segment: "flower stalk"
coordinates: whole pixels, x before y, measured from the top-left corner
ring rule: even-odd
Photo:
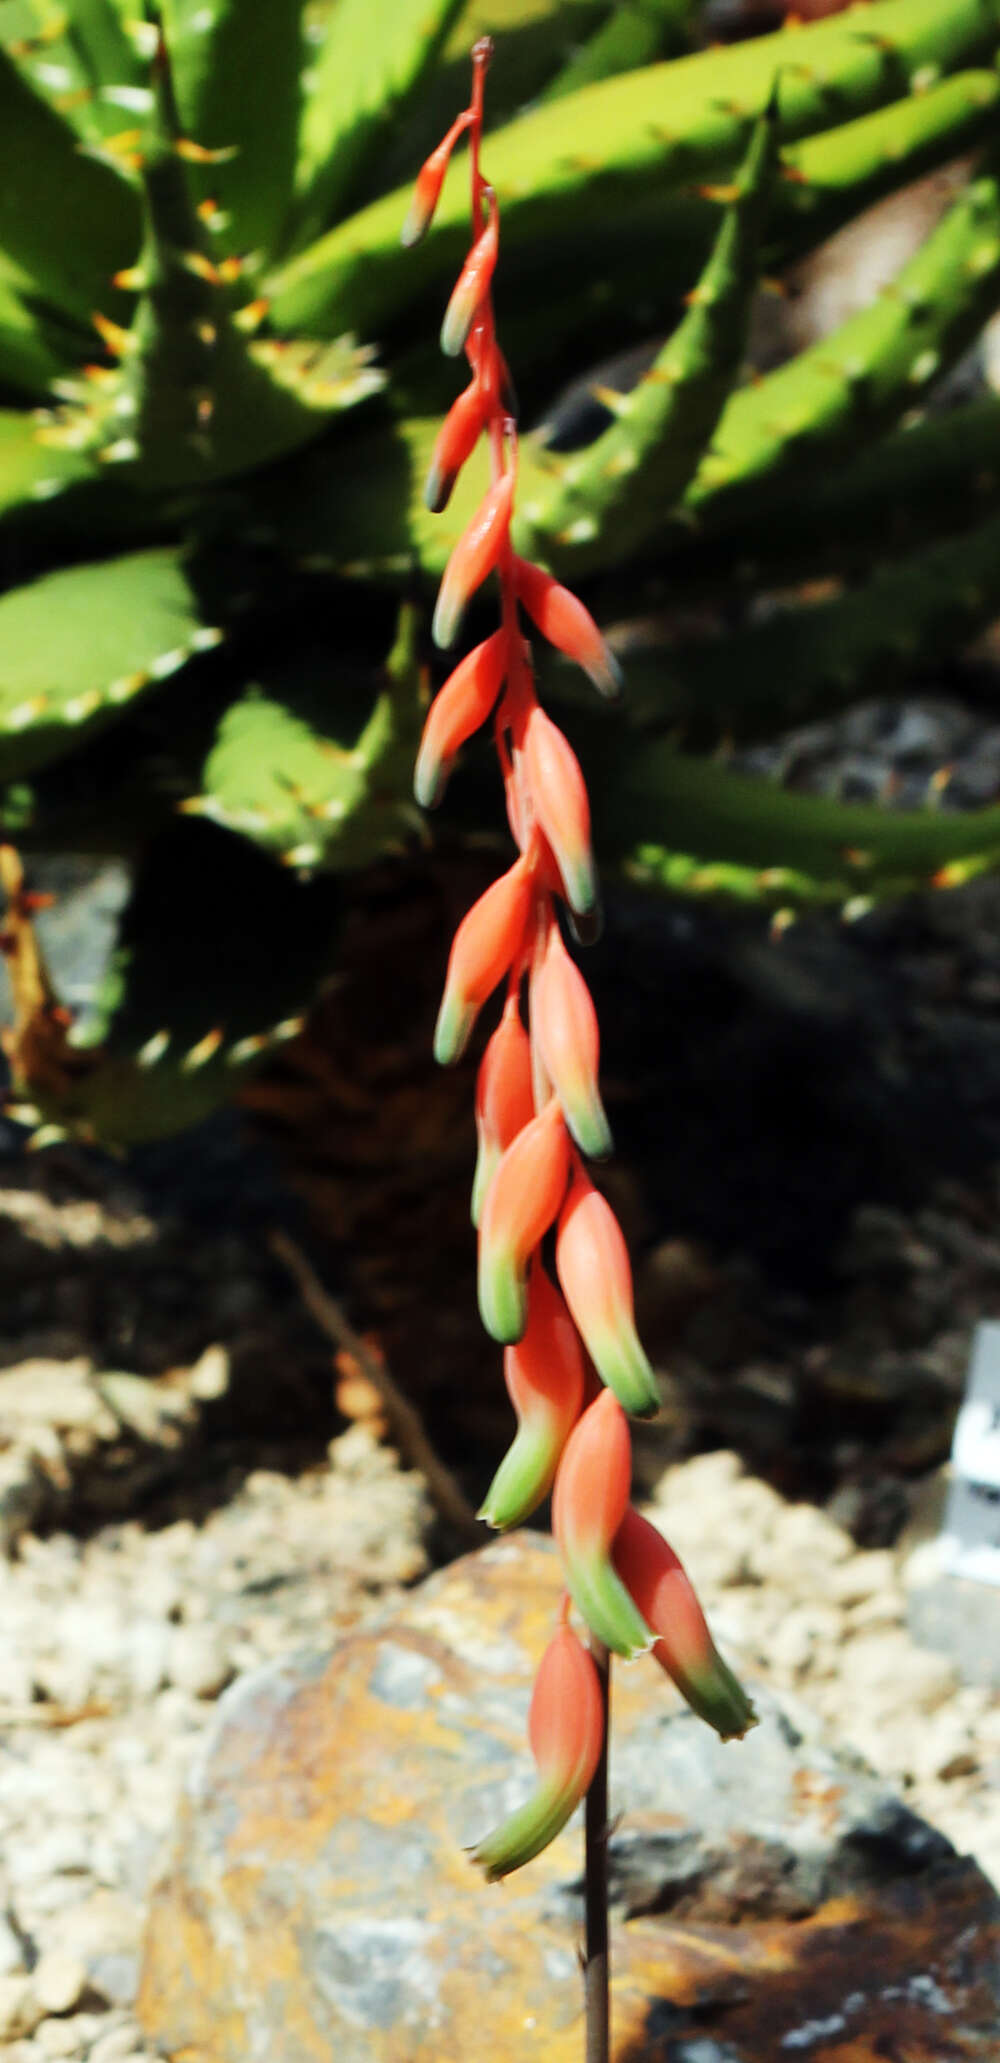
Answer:
[[[578,940],[596,935],[600,914],[586,783],[572,746],[537,700],[527,626],[582,668],[603,696],[621,693],[619,666],[587,608],[545,569],[518,557],[510,540],[518,473],[518,435],[512,383],[495,335],[491,288],[500,248],[500,204],[480,169],[484,83],[493,45],[484,37],[472,50],[472,98],[419,175],[403,241],[413,242],[430,223],[454,144],[468,136],[472,243],[444,316],[440,342],[447,356],[466,356],[470,379],[450,410],[435,443],[424,498],[439,511],[481,436],[487,440],[491,479],[479,507],[448,559],[433,617],[433,637],[440,650],[454,645],[468,603],[495,573],[500,597],[500,626],[455,666],[428,711],[414,777],[418,803],[435,805],[464,743],[491,720],[516,859],[461,920],[450,954],[433,1050],[442,1065],[459,1060],[493,991],[506,985],[500,1020],[484,1048],[476,1088],[477,1159],[471,1213],[478,1230],[478,1297],[484,1328],[505,1348],[504,1373],[517,1433],[488,1490],[481,1516],[500,1529],[522,1523],[549,1492],[568,1594],[537,1675],[528,1726],[538,1782],[527,1802],[474,1850],[474,1858],[491,1880],[523,1865],[554,1839],[585,1794],[587,2063],[607,2063],[609,2048],[607,1869],[607,1730],[611,1652],[630,1659],[651,1650],[695,1709],[728,1738],[753,1722],[752,1708],[713,1645],[688,1580],[666,1544],[630,1508],[631,1442],[627,1414],[650,1417],[659,1406],[656,1379],[636,1331],[630,1263],[621,1227],[583,1165],[610,1152],[612,1142],[598,1083],[599,1029],[586,981],[563,940],[561,918]],[[589,1651],[568,1623],[571,1602],[589,1629]],[[545,1240],[551,1239],[558,1286],[541,1260]]]

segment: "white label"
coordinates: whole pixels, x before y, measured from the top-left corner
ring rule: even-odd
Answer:
[[[1000,1403],[991,1403],[983,1398],[970,1398],[961,1408],[956,1424],[952,1452],[952,1460],[955,1471],[970,1481],[991,1486],[1000,1489]]]
[[[948,1565],[954,1574],[1000,1586],[1000,1322],[981,1322],[975,1332],[965,1400],[958,1414],[952,1448],[952,1478],[943,1543]]]

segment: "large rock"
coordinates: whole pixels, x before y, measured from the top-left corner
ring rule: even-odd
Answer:
[[[425,1582],[397,1615],[345,1639],[330,1656],[297,1658],[240,1680],[227,1694],[182,1806],[174,1861],[154,1897],[139,2010],[148,2035],[183,2063],[416,2063],[543,2058],[545,2063],[580,2063],[581,1830],[575,1821],[543,1857],[501,1886],[484,1885],[463,1850],[523,1796],[532,1775],[523,1734],[532,1676],[552,1622],[560,1576],[549,1544],[527,1534],[496,1544]],[[980,1872],[858,1765],[825,1747],[808,1717],[762,1700],[763,1724],[743,1743],[723,1746],[680,1705],[651,1662],[615,1672],[612,1813],[623,1815],[612,1836],[615,2056],[627,2063],[763,2063],[785,2054],[815,2063],[942,2063],[995,2056],[1000,2003],[1000,1902]]]

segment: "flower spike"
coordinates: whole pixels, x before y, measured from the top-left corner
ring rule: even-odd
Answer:
[[[587,609],[572,593],[539,567],[515,555],[514,564],[518,597],[544,637],[586,672],[603,696],[617,700],[623,692],[623,676],[620,666]]]
[[[500,630],[472,650],[458,665],[435,697],[425,722],[414,775],[414,794],[419,804],[427,810],[440,802],[458,750],[488,718],[503,684],[507,663],[507,641]]]
[[[474,1226],[479,1224],[485,1197],[503,1153],[535,1116],[530,1043],[522,1022],[516,995],[509,998],[502,1017],[485,1050],[478,1073],[476,1095],[477,1160],[473,1186],[471,1215]]]
[[[639,1341],[634,1322],[632,1278],[625,1240],[612,1210],[579,1166],[559,1219],[556,1243],[556,1263],[560,1286],[589,1353],[601,1377],[627,1411],[642,1417],[655,1415],[660,1405],[655,1376]]]
[[[557,924],[553,924],[533,990],[533,1011],[542,1059],[560,1100],[571,1134],[583,1153],[598,1159],[610,1154],[612,1141],[598,1086],[599,1030],[595,1009],[584,979],[564,946]]]
[[[532,899],[532,878],[527,860],[522,857],[481,896],[460,924],[451,948],[444,992],[435,1029],[434,1054],[439,1064],[447,1065],[461,1058],[480,1008],[510,968],[520,951]]]
[[[499,1879],[536,1857],[563,1828],[591,1783],[601,1753],[604,1731],[603,1702],[595,1663],[571,1628],[564,1624],[558,1629],[545,1652],[536,1678],[528,1720],[529,1740],[540,1778],[535,1790],[527,1802],[473,1850],[473,1858],[491,1880]]]
[[[611,1561],[611,1549],[628,1504],[631,1481],[631,1441],[625,1414],[610,1390],[603,1390],[578,1421],[568,1440],[556,1474],[552,1508],[552,1528],[559,1547],[571,1596],[591,1630],[612,1651],[630,1659],[650,1649],[654,1635]]]
[[[657,1638],[653,1650],[654,1657],[667,1672],[694,1712],[716,1730],[723,1740],[742,1737],[758,1721],[753,1705],[716,1649],[694,1591],[680,1561],[656,1527],[629,1506],[616,1535],[611,1553],[616,1570]]]
[[[542,1111],[517,1136],[502,1157],[484,1200],[479,1229],[478,1282],[479,1310],[485,1330],[502,1345],[520,1341],[527,1323],[527,1270],[531,1256],[560,1212],[569,1173],[570,1146],[559,1101],[554,1096]]]
[[[452,552],[441,583],[432,625],[432,636],[439,649],[448,649],[455,642],[468,601],[496,565],[507,541],[511,512],[514,482],[513,473],[503,473],[488,491],[472,521]]]
[[[579,1338],[559,1293],[536,1258],[529,1278],[528,1321],[522,1340],[504,1350],[504,1380],[518,1419],[518,1431],[490,1486],[479,1517],[495,1528],[505,1529],[522,1524],[549,1492],[563,1447],[579,1415],[584,1393],[585,1369]]]

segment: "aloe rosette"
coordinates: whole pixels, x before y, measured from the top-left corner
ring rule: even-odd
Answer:
[[[0,598],[0,832],[23,849],[122,854],[134,881],[108,977],[86,1022],[65,1028],[63,1064],[32,1080],[28,1026],[40,997],[20,994],[12,1064],[20,1096],[51,1124],[124,1143],[190,1121],[236,1085],[308,1003],[332,956],[309,951],[323,875],[338,877],[420,835],[406,779],[425,690],[424,612],[443,573],[435,628],[448,645],[509,537],[518,607],[554,650],[543,677],[562,693],[565,653],[613,693],[619,670],[578,584],[610,578],[616,615],[644,614],[666,571],[718,598],[752,534],[758,587],[831,571],[846,537],[874,539],[887,561],[813,615],[803,606],[707,640],[652,644],[628,663],[631,715],[580,727],[572,745],[540,709],[525,743],[549,852],[579,931],[597,921],[583,798],[590,774],[605,856],[653,886],[776,902],[847,901],[967,878],[1000,858],[998,812],[893,814],[865,828],[672,749],[686,723],[691,750],[848,699],[917,657],[956,649],[1000,608],[994,470],[967,457],[997,444],[997,404],[911,421],[1000,301],[1000,189],[995,156],[1000,0],[889,0],[729,48],[693,50],[698,10],[681,0],[622,10],[606,0],[496,0],[497,26],[513,28],[494,73],[491,172],[503,218],[505,331],[529,417],[544,417],[558,377],[653,335],[645,373],[627,393],[603,383],[604,428],[580,451],[557,452],[541,426],[519,440],[517,491],[482,460],[488,414],[511,390],[500,354],[455,396],[426,337],[444,310],[443,343],[456,354],[497,260],[497,215],[485,208],[470,248],[462,187],[447,165],[472,145],[467,110],[438,144],[485,0],[385,6],[373,38],[368,0],[277,0],[249,9],[235,0],[0,0],[0,116],[7,150],[0,218],[0,508],[11,587]],[[878,197],[965,152],[975,172],[892,288],[826,342],[752,383],[743,380],[748,315],[757,285]],[[501,694],[495,636],[457,670],[425,736],[416,794],[427,807]],[[294,947],[288,970],[263,955],[232,997],[237,954],[214,953],[221,911],[250,909],[259,894]],[[160,878],[171,878],[192,947],[157,987],[154,909]],[[875,855],[854,884],[844,852]],[[430,153],[411,212],[410,167]]]

